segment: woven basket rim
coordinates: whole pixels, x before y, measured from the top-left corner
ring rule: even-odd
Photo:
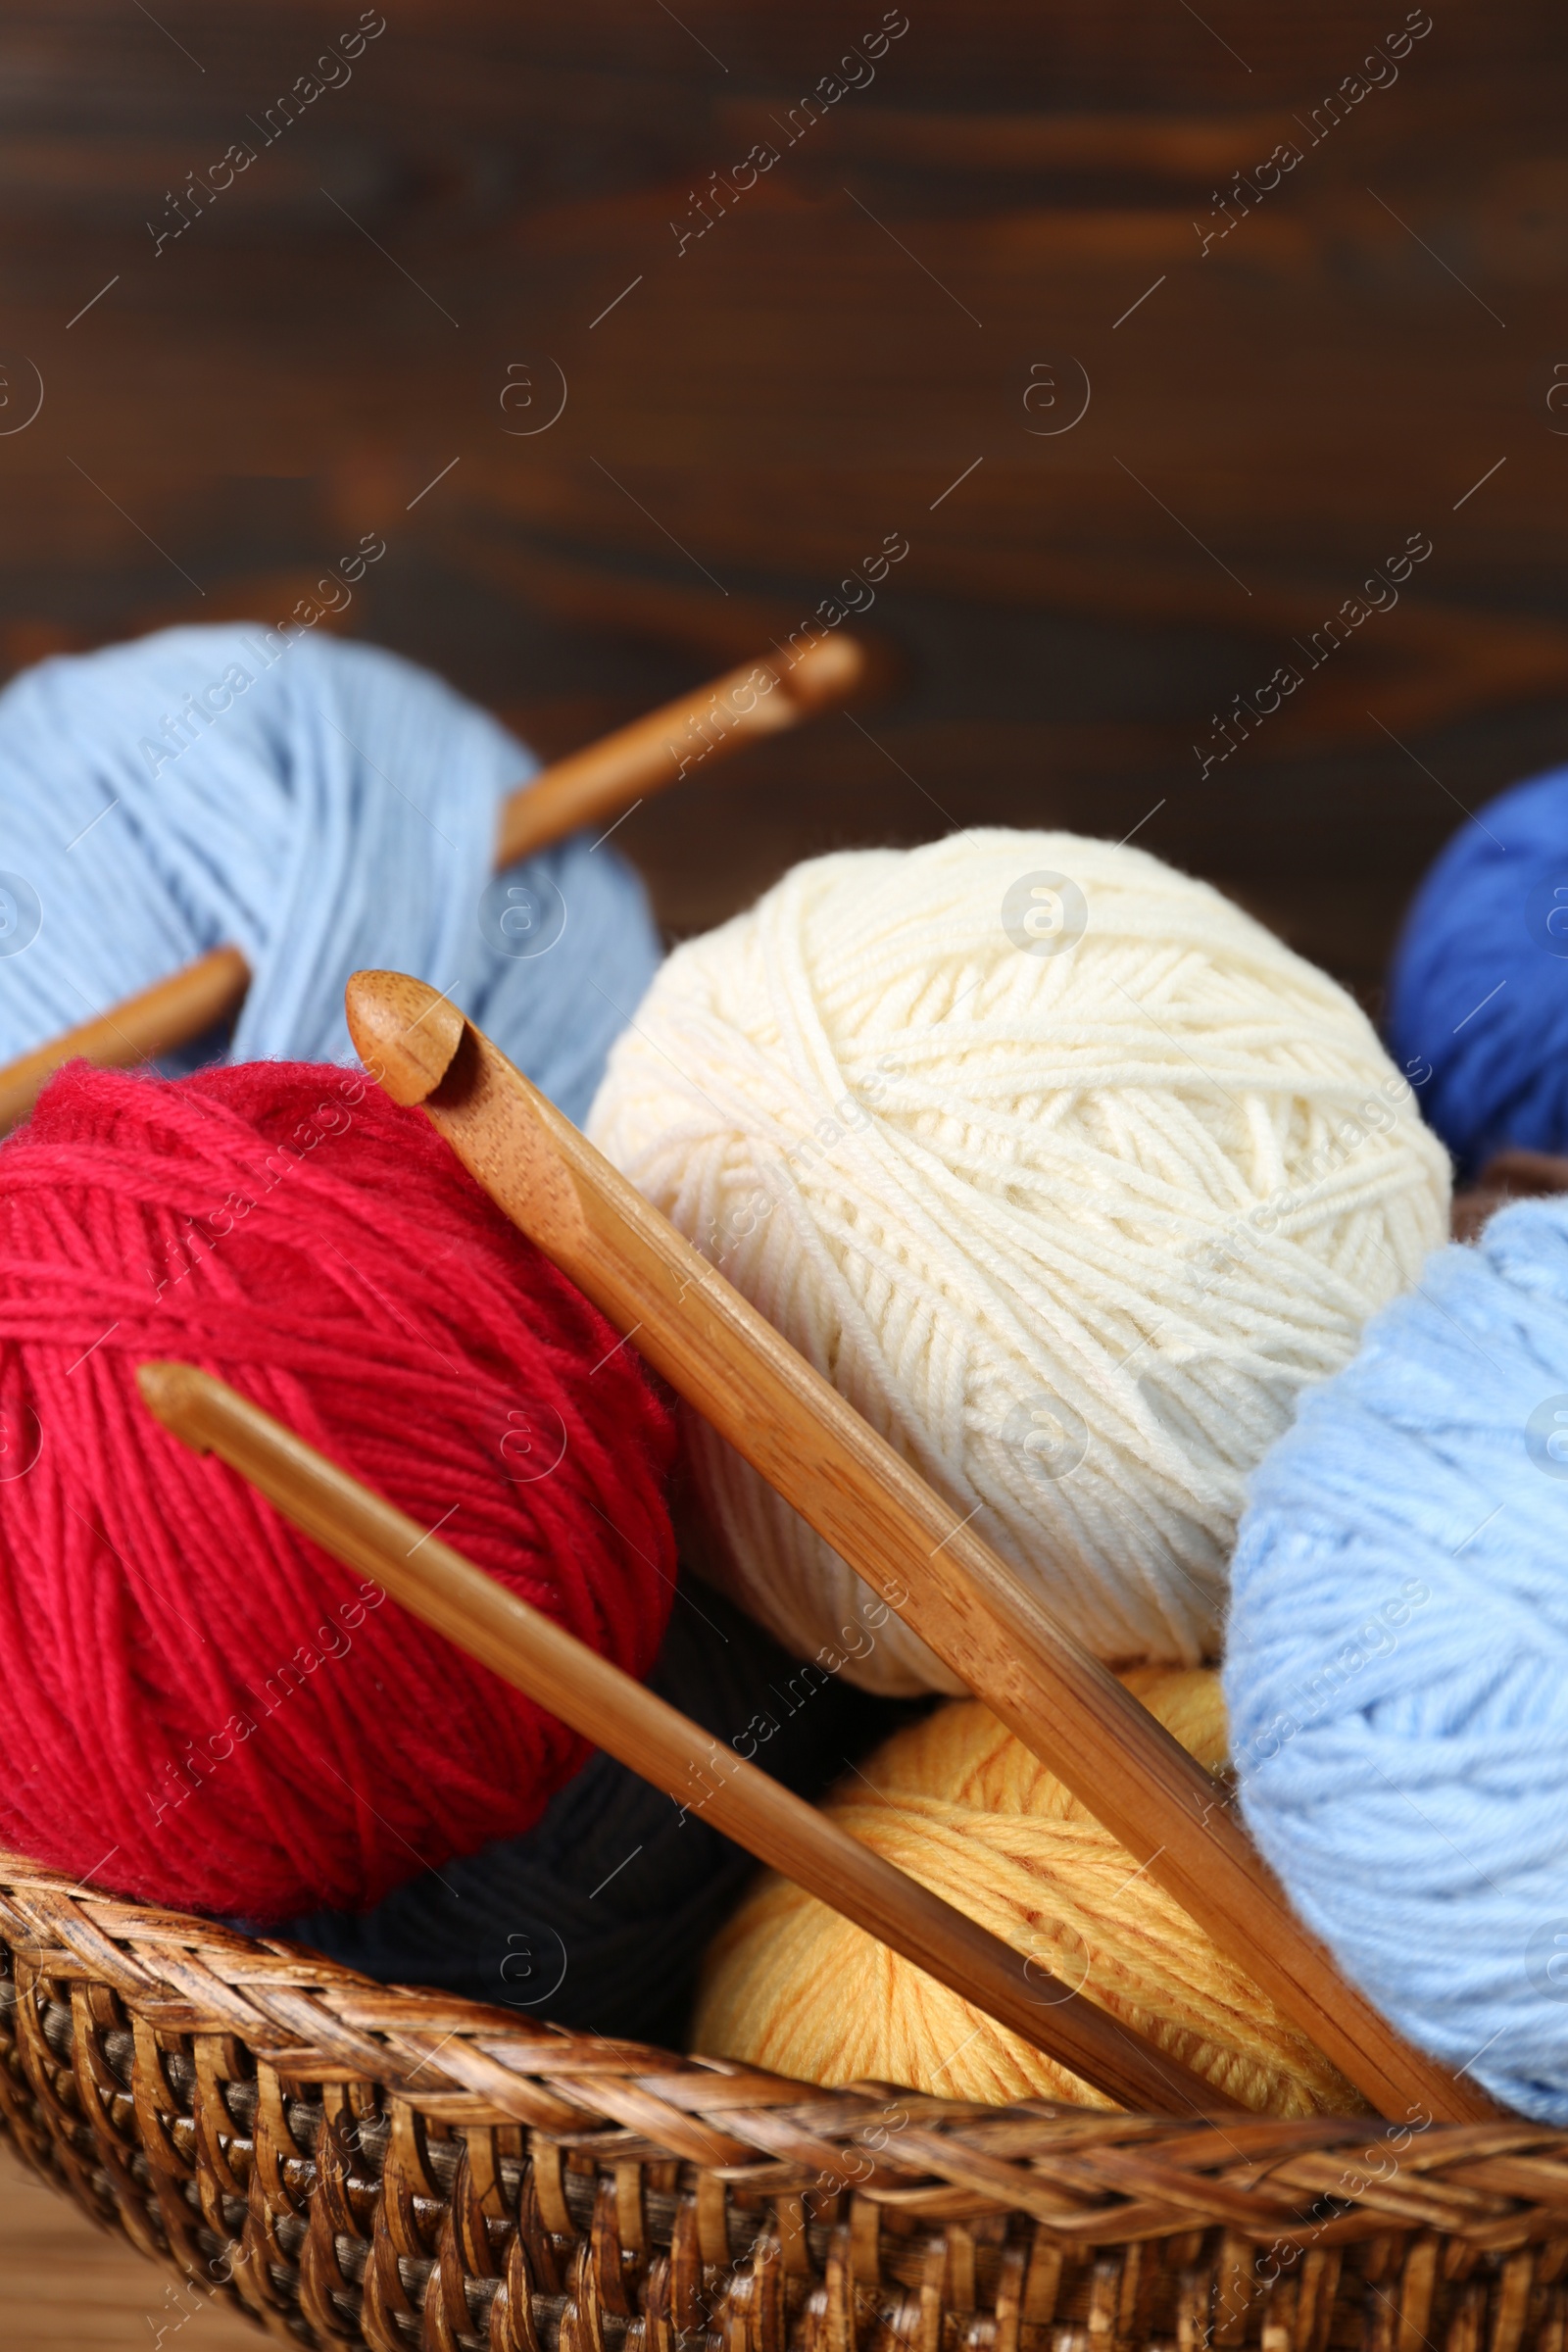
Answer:
[[[734,2062],[596,2035],[416,1987],[386,1987],[307,1948],[94,1889],[0,1848],[0,1934],[18,1962],[18,1995],[60,1983],[108,1990],[162,2047],[208,2035],[244,2051],[294,2094],[359,2085],[445,2130],[511,2125],[599,2164],[676,2161],[753,2194],[778,2196],[833,2186],[926,2218],[1005,2214],[1028,2217],[1070,2242],[1102,2246],[1222,2225],[1257,2242],[1331,2244],[1434,2229],[1492,2250],[1568,2233],[1568,2131],[1516,2119],[1479,2125],[1381,2124],[1363,2116],[1187,2121],[1036,2102],[994,2108],[868,2082],[825,2089]]]

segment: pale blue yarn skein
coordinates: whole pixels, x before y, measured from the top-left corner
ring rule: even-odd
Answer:
[[[1350,1365],[1304,1397],[1297,1422],[1256,1471],[1235,1556],[1225,1686],[1244,1817],[1298,1910],[1364,1992],[1407,2037],[1536,2121],[1568,2125],[1568,1200],[1523,1202],[1495,1216],[1474,1248],[1450,1247],[1430,1259],[1422,1287],[1378,1313]]]
[[[429,673],[385,651],[303,632],[288,637],[258,624],[178,628],[87,655],[47,660],[0,693],[0,1054],[7,1061],[226,943],[241,949],[254,974],[225,1057],[351,1060],[343,1004],[344,982],[360,966],[403,968],[448,992],[575,1121],[585,1117],[608,1053],[661,959],[642,886],[612,852],[577,835],[494,877],[497,804],[538,764],[496,721]]]

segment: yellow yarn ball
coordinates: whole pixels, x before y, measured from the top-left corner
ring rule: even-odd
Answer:
[[[846,1831],[1128,2024],[1249,2109],[1280,2117],[1365,2110],[1359,2093],[1091,1817],[1086,1808],[977,1702],[956,1701],[890,1740],[825,1806]],[[810,2082],[839,2084],[867,2078],[960,2100],[1005,2103],[1037,2097],[1102,2107],[1113,2102],[791,1883],[769,1875],[710,1947],[698,2008],[694,2047]],[[1200,1762],[1219,1774],[1227,1764],[1225,1711],[1217,1673],[1145,1666],[1120,1677]]]

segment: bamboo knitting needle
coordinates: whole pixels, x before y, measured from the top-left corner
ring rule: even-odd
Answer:
[[[741,666],[553,764],[510,796],[502,808],[496,863],[502,869],[578,828],[596,824],[673,783],[705,759],[723,759],[744,744],[789,728],[849,699],[867,671],[866,652],[854,637],[829,636],[791,659],[775,655]],[[50,1075],[67,1061],[80,1056],[101,1067],[129,1067],[173,1051],[239,1009],[252,976],[242,953],[222,946],[154,985],[0,1068],[0,1136],[27,1115]]]
[[[563,1721],[687,1807],[704,1812],[736,1841],[1122,2104],[1184,2116],[1237,2112],[1235,2103],[868,1848],[359,1482],[220,1380],[186,1363],[146,1362],[137,1371],[144,1401],[168,1430],[199,1452],[215,1451],[302,1530],[340,1559],[373,1577],[410,1610]]]
[[[493,1199],[638,1347],[640,1351],[900,1615],[1211,1936],[1339,2066],[1384,2115],[1473,2122],[1498,2113],[1480,2087],[1409,2046],[1347,1980],[1291,1910],[1284,1892],[1216,1794],[1213,1781],[1138,1701],[1065,1631],[981,1539],[513,1066],[497,1048],[431,988],[399,974],[361,972],[347,986],[349,1029],[364,1061],[397,1102],[419,1104]]]

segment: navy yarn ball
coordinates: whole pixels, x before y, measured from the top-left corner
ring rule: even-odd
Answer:
[[[682,1817],[672,1799],[601,1751],[555,1799],[533,1832],[409,1881],[368,1914],[314,1913],[277,1932],[385,1984],[424,1986],[585,2031],[682,2047],[699,1969],[708,1945],[759,1865],[696,1811]],[[918,1708],[875,1697],[790,1657],[767,1634],[708,1586],[684,1579],[649,1687],[799,1794],[812,1799]]]
[[[1427,874],[1411,906],[1391,971],[1390,1034],[1396,1057],[1416,1084],[1425,1113],[1466,1173],[1476,1172],[1494,1152],[1510,1145],[1559,1153],[1568,1149],[1568,770],[1566,765],[1513,788],[1489,804],[1450,839]]]
[[[1568,1199],[1522,1202],[1495,1215],[1477,1244],[1435,1253],[1419,1289],[1378,1313],[1352,1364],[1304,1397],[1296,1423],[1256,1471],[1234,1560],[1225,1688],[1243,1814],[1297,1908],[1357,1984],[1408,2038],[1532,2118],[1568,2126]]]

